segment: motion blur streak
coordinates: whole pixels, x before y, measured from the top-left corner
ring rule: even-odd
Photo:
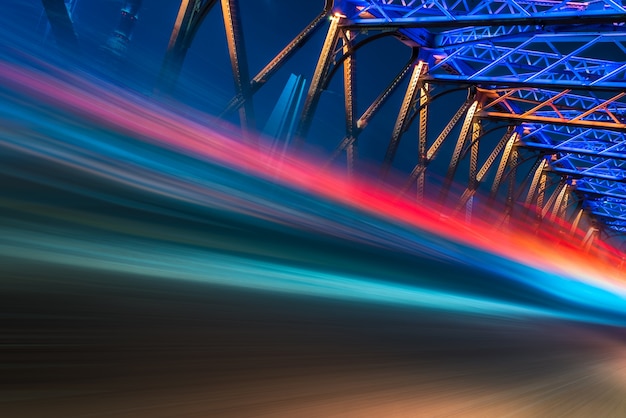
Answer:
[[[3,63],[0,67],[0,80],[4,86],[2,112],[6,131],[1,145],[17,153],[67,167],[77,176],[92,175],[127,187],[167,198],[167,208],[186,203],[209,209],[218,209],[282,224],[290,228],[318,231],[340,238],[413,254],[428,254],[437,259],[455,261],[489,270],[510,280],[524,281],[570,301],[624,313],[624,288],[615,278],[584,267],[593,261],[565,248],[555,250],[520,232],[513,237],[485,228],[469,227],[458,221],[440,222],[435,212],[399,199],[366,181],[350,183],[335,173],[322,173],[311,163],[293,158],[278,160],[198,123],[159,108],[145,100],[72,77],[69,83],[30,69]],[[347,297],[363,297],[363,293],[388,301],[412,299],[431,306],[448,307],[437,295],[437,302],[428,303],[422,294],[408,296],[406,288],[379,284],[368,287],[311,271],[289,271],[275,266],[257,265],[249,269],[218,275],[220,282],[264,288],[312,292]],[[168,264],[162,254],[176,250],[154,243],[154,255],[148,252],[124,259],[107,247],[71,257],[86,260],[107,260],[113,264],[164,270],[168,276],[176,263]],[[47,251],[69,253],[82,246],[80,241],[63,243],[51,241]],[[37,253],[27,252],[28,242],[46,244],[46,236],[31,237],[29,242],[24,234],[19,253],[37,259]],[[475,300],[470,304],[463,302],[465,307],[483,304],[488,311],[501,309],[505,314],[515,307]],[[20,236],[19,231],[7,232],[2,237],[8,247],[18,248],[10,236]],[[75,183],[54,184],[71,191],[84,192]],[[158,256],[160,265],[146,265],[145,257]],[[191,274],[201,276],[200,271],[218,260],[207,261]],[[51,257],[58,262],[74,263],[66,257]],[[18,175],[33,176],[30,168]],[[225,264],[240,264],[243,260],[231,260]],[[250,281],[251,274],[258,274],[258,281]],[[247,279],[237,280],[237,274],[244,275]],[[281,273],[288,276],[276,282]],[[324,277],[323,284],[314,278]],[[449,301],[460,301],[451,295]]]
[[[369,178],[347,179],[337,172],[323,171],[313,156],[270,155],[263,143],[256,148],[244,144],[227,128],[179,105],[175,108],[122,91],[88,75],[80,77],[41,63],[0,62],[0,260],[3,307],[2,349],[0,415],[5,416],[476,416],[590,416],[602,410],[607,416],[625,416],[623,326],[626,322],[623,280],[612,249],[601,255],[584,255],[563,243],[542,241],[513,224],[507,234],[488,225],[493,214],[485,213],[484,225],[469,226],[453,217],[442,220],[435,210],[398,197]]]

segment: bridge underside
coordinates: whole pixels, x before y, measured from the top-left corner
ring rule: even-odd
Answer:
[[[250,77],[237,0],[220,0],[236,91],[223,114],[238,112],[242,127],[249,132],[255,128],[253,96],[316,32],[327,31],[315,69],[303,69],[312,75],[296,127],[296,142],[307,140],[323,92],[336,74],[343,72],[345,120],[345,136],[337,139],[329,163],[344,155],[348,171],[358,167],[357,152],[360,137],[370,122],[394,93],[403,95],[394,124],[390,124],[387,150],[380,159],[380,176],[386,180],[392,170],[406,172],[400,191],[440,204],[443,212],[464,212],[469,219],[478,208],[475,196],[488,195],[488,206],[501,205],[502,225],[512,218],[531,213],[535,228],[564,219],[571,234],[579,227],[584,228],[583,245],[589,247],[600,234],[610,237],[626,231],[626,150],[624,134],[626,127],[626,9],[621,1],[569,2],[522,0],[455,1],[451,0],[328,0],[318,15],[255,75]],[[411,50],[410,59],[371,104],[357,101],[357,61],[360,47],[390,36],[404,43]],[[173,90],[186,53],[203,20],[218,2],[214,0],[183,0],[160,76],[160,90]],[[467,90],[467,96],[454,105],[442,127],[434,128],[434,109],[441,101],[450,110],[450,97],[459,97],[458,90]],[[397,163],[397,151],[409,140],[416,156],[410,167]],[[433,170],[442,178],[434,184],[427,179]],[[415,124],[417,134],[407,134]],[[452,188],[464,183],[462,190]]]

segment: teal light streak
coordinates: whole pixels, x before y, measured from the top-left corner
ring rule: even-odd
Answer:
[[[55,234],[6,228],[1,232],[0,253],[7,257],[73,267],[156,278],[187,280],[215,285],[236,287],[248,289],[380,304],[388,304],[493,317],[508,318],[548,317],[564,319],[589,320],[583,316],[574,317],[564,313],[509,303],[504,303],[484,298],[431,290],[415,286],[385,282],[380,279],[338,274],[305,268],[289,266],[176,245],[149,243],[134,239],[96,242],[91,235],[88,239],[67,236],[67,231],[59,231]]]

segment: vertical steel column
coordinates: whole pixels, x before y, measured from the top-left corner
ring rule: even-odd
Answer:
[[[471,180],[467,188],[462,195],[456,208],[455,207],[455,212],[457,212],[461,209],[463,205],[470,204],[477,190],[484,177],[490,169],[495,161],[498,155],[507,144],[511,143],[510,131],[507,132],[493,149],[478,172],[474,176],[474,181]],[[471,217],[471,208],[469,212]],[[515,136],[516,132],[512,135]],[[468,208],[466,208],[467,213]]]
[[[476,188],[477,178],[478,162],[479,144],[479,140],[481,133],[481,126],[480,121],[475,119],[472,124],[472,131],[470,147],[470,154],[469,177],[469,188],[474,189]]]
[[[509,158],[514,144],[517,140],[519,136],[518,132],[513,132],[510,138],[507,142],[495,175],[491,190],[490,199],[493,200],[496,196],[503,178],[505,169],[509,161]],[[507,136],[509,133],[507,131]]]
[[[569,193],[566,193],[563,198],[557,216],[561,218],[561,219],[565,219],[567,211],[567,208],[569,204],[569,201],[571,194]],[[568,191],[569,192],[569,188]]]
[[[310,87],[303,107],[301,119],[296,134],[296,141],[301,141],[305,139],[311,126],[312,118],[319,101],[322,90],[327,80],[328,73],[332,60],[334,50],[338,40],[338,32],[341,16],[337,15],[330,16],[330,25],[312,78]]]
[[[349,177],[353,175],[357,145],[358,138],[357,138],[356,113],[355,107],[356,103],[356,86],[355,82],[356,74],[356,61],[352,49],[352,32],[349,30],[345,30],[342,35],[343,45],[343,53],[346,58],[343,63],[344,77],[344,99],[345,111],[346,137],[349,141],[346,146],[347,168]]]
[[[387,174],[390,168],[398,148],[400,139],[406,129],[408,116],[411,109],[416,104],[418,88],[418,83],[421,77],[424,66],[424,62],[420,61],[415,66],[405,93],[398,116],[395,123],[390,141],[384,159],[381,171],[381,176],[384,178]]]
[[[433,143],[428,149],[424,163],[421,167],[419,164],[415,166],[410,175],[401,192],[405,193],[425,170],[429,164],[434,158],[443,143],[470,106],[471,101],[465,101],[452,118],[450,120]]]
[[[514,193],[516,185],[517,174],[517,170],[519,162],[519,152],[516,146],[513,144],[509,158],[509,163],[510,171],[509,171],[507,195],[505,205],[505,218],[507,222],[513,214],[514,202]]]
[[[479,146],[479,139],[481,135],[481,124],[479,120],[475,118],[472,124],[472,131],[470,147],[469,183],[468,189],[475,191],[477,190],[478,182],[477,178]],[[466,221],[471,217],[473,194],[468,200],[466,208]],[[498,153],[504,143],[501,139]],[[489,162],[492,163],[493,159]]]
[[[474,200],[474,196],[470,196],[465,205],[465,220],[467,223],[471,222],[472,216],[473,204]]]
[[[422,201],[424,196],[425,178],[425,167],[427,163],[427,152],[426,152],[428,128],[428,111],[429,89],[429,83],[422,83],[420,90],[420,97],[419,102],[420,106],[419,119],[418,146],[418,167],[423,167],[417,178],[417,197],[418,201]],[[428,70],[427,64],[424,64],[425,68],[421,71],[425,74]]]
[[[537,208],[542,209],[544,204],[544,200],[547,183],[547,177],[546,173],[542,171],[540,178],[539,183],[537,194],[536,203]]]
[[[568,187],[566,183],[564,182],[560,192],[554,204],[550,219],[554,223],[561,211],[562,206],[568,191]]]
[[[560,204],[559,198],[562,196],[563,191],[566,187],[566,182],[564,178],[561,178],[558,186],[552,193],[549,198],[544,207],[539,207],[541,210],[541,220],[545,219],[552,206],[553,210],[557,206],[557,202]],[[551,215],[550,220],[552,221],[554,220]]]
[[[243,98],[243,105],[239,110],[241,125],[244,132],[254,130],[254,115],[251,95],[250,94],[250,82],[247,59],[244,40],[242,29],[238,0],[221,0],[222,11],[231,63],[234,78],[236,93]]]
[[[470,129],[473,125],[475,114],[478,108],[479,103],[478,101],[474,101],[468,110],[455,147],[440,194],[440,204],[445,205],[448,193],[454,179],[462,151],[465,145]]]
[[[535,199],[537,188],[540,180],[542,176],[547,163],[546,159],[543,156],[538,159],[538,163],[535,169],[529,190],[525,202],[525,206],[529,207]],[[544,183],[544,190],[545,188],[545,181]]]

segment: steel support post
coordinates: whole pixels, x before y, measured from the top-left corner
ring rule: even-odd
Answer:
[[[479,139],[481,135],[481,124],[479,120],[475,119],[473,120],[471,132],[470,153],[469,178],[469,188],[475,189],[477,184],[478,165],[479,143]],[[504,144],[501,139],[499,145],[502,143],[502,147]]]
[[[417,178],[417,192],[416,194],[418,201],[422,201],[424,196],[425,178],[425,173],[424,173],[427,162],[427,151],[428,119],[429,83],[421,83],[419,103],[420,105],[419,118],[418,145],[418,167],[423,167]],[[422,73],[426,73],[428,70],[427,64],[423,64],[426,66]]]
[[[463,124],[454,150],[451,159],[443,185],[440,194],[440,201],[441,205],[445,205],[449,190],[453,182],[463,148],[464,148],[471,128],[474,122],[474,117],[479,105],[479,102],[475,100],[469,108],[468,110]]]
[[[408,85],[393,129],[391,138],[382,164],[381,175],[384,178],[387,174],[392,164],[399,145],[400,140],[407,127],[408,116],[412,108],[414,108],[417,102],[418,84],[424,68],[424,64],[421,60],[415,66]]]
[[[238,0],[221,0],[222,11],[231,64],[235,85],[236,94],[243,98],[243,106],[239,109],[239,113],[241,125],[245,133],[249,134],[253,131],[255,126],[252,99],[250,92],[250,82],[246,52],[243,34]]]
[[[498,155],[506,145],[510,144],[512,139],[514,140],[515,132],[512,137],[508,131],[496,145],[479,170],[470,179],[469,185],[462,195],[456,208],[455,207],[455,212],[457,212],[473,198],[479,185],[481,184],[484,177],[490,169],[497,158]],[[478,138],[473,139],[478,142]],[[477,154],[476,156],[476,165],[477,163]],[[508,161],[508,154],[506,157]]]
[[[330,17],[330,24],[311,82],[303,108],[299,125],[296,134],[296,141],[303,141],[306,137],[310,128],[314,112],[318,104],[322,90],[327,81],[327,77],[334,53],[334,50],[338,41],[339,27],[340,20],[343,19],[338,15],[334,15]]]
[[[519,137],[519,135],[516,131],[510,134],[510,129],[506,135],[510,135],[510,137],[506,144],[503,154],[497,169],[491,189],[490,199],[494,200],[497,194],[504,175],[505,169],[509,161],[510,154],[512,150],[515,143]]]
[[[544,201],[545,193],[547,185],[547,174],[543,171],[542,171],[540,176],[538,188],[537,192],[536,203],[537,208],[542,209],[544,204]]]
[[[356,85],[355,81],[356,77],[356,60],[352,50],[352,38],[353,34],[349,29],[342,32],[343,53],[346,58],[343,63],[344,81],[344,97],[346,136],[349,140],[346,149],[347,165],[348,175],[352,177],[355,161],[355,154],[358,140],[357,136],[356,115]]]
[[[514,145],[511,150],[509,158],[509,172],[507,194],[505,204],[504,222],[508,223],[510,219],[513,215],[514,203],[515,203],[514,196],[515,187],[516,187],[517,170],[519,163],[519,153],[518,148]]]
[[[545,219],[551,207],[555,208],[559,202],[559,198],[562,195],[563,191],[566,187],[566,183],[564,178],[561,179],[557,187],[553,191],[548,200],[543,207],[539,206],[539,208],[541,211],[541,220]],[[549,218],[553,221],[552,217]]]
[[[348,145],[346,149],[347,167],[349,177],[351,178],[354,173],[358,150],[358,142],[356,138]]]
[[[472,218],[473,204],[474,200],[474,196],[470,196],[465,205],[465,222],[470,223]]]
[[[554,203],[553,209],[550,218],[551,222],[555,222],[558,217],[562,211],[563,202],[566,202],[566,197],[569,189],[566,183],[564,182],[562,187]]]
[[[528,207],[534,202],[538,186],[541,178],[545,176],[543,172],[547,165],[546,158],[542,156],[538,158],[538,163],[536,166],[528,193],[524,204]],[[545,188],[545,180],[544,182],[544,190]]]
[[[567,209],[569,205],[570,198],[571,196],[570,189],[568,186],[568,193],[567,193],[563,196],[559,210],[557,214],[557,216],[561,218],[562,219],[566,219]]]
[[[478,172],[479,139],[481,135],[481,121],[475,118],[472,124],[470,148],[470,154],[469,177],[468,188],[473,191],[472,195],[468,200],[466,206],[466,220],[471,219],[471,213],[472,209],[473,197],[477,188],[478,184],[477,176]],[[501,141],[503,147],[504,142]]]
[[[517,174],[518,168],[520,164],[520,155],[519,148],[514,144],[510,154],[509,161],[509,172],[508,181],[507,200],[508,204],[512,206],[515,200],[515,190],[517,183]]]
[[[424,173],[428,165],[435,157],[441,146],[446,139],[465,113],[472,103],[469,100],[463,103],[463,104],[447,124],[430,147],[426,153],[426,158],[423,165],[416,165],[410,175],[401,192],[405,193],[412,185],[420,175]]]

